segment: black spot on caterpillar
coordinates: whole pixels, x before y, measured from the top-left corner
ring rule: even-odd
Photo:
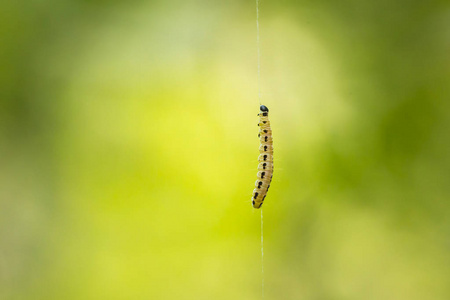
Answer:
[[[260,128],[258,136],[261,144],[259,149],[260,155],[258,160],[260,163],[258,166],[258,175],[257,173],[258,180],[256,181],[255,188],[253,193],[252,204],[254,208],[260,208],[264,201],[273,176],[273,149],[272,132],[268,115],[269,110],[266,106],[262,105],[260,107],[260,112],[258,115],[260,119],[258,125]]]

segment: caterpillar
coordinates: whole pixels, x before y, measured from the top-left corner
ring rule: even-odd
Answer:
[[[262,206],[271,182],[273,174],[273,145],[272,132],[268,115],[269,109],[264,105],[260,105],[260,112],[258,115],[260,119],[258,124],[259,128],[260,148],[259,147],[260,154],[258,160],[259,164],[258,167],[257,180],[255,184],[255,188],[253,191],[252,203],[253,207],[258,209]]]

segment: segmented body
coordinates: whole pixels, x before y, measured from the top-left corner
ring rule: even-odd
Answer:
[[[272,179],[273,171],[273,147],[272,132],[268,115],[269,110],[266,106],[262,105],[260,107],[260,112],[258,115],[260,118],[258,125],[260,129],[259,131],[260,145],[259,149],[260,153],[258,160],[259,161],[257,177],[258,178],[255,184],[255,188],[253,192],[252,203],[254,208],[260,208],[263,203],[270,185]]]

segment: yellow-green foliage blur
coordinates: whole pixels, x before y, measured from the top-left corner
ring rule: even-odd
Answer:
[[[69,0],[2,0],[0,10],[0,300],[70,300],[261,299],[260,211],[251,207],[259,147],[257,117],[259,109],[257,81],[256,13],[254,1],[176,0],[143,1]],[[275,152],[275,170],[272,184],[264,205],[264,275],[266,300],[450,300],[450,1],[391,0],[297,1],[262,0],[260,5],[262,101],[270,110]]]

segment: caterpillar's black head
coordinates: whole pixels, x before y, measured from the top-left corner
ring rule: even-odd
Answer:
[[[260,111],[264,112],[268,112],[269,111],[267,107],[265,105],[261,105],[260,107]]]

